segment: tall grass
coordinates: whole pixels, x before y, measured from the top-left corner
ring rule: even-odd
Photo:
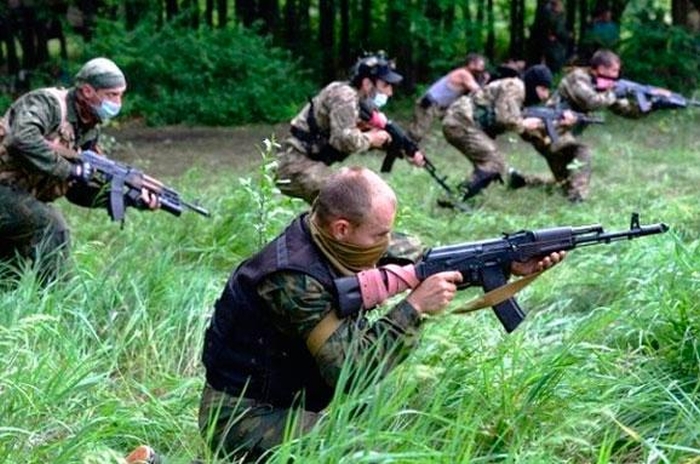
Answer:
[[[387,378],[364,389],[337,396],[319,426],[309,435],[283,443],[272,462],[349,463],[671,463],[700,461],[699,344],[700,247],[696,192],[700,174],[695,158],[700,150],[697,111],[657,114],[636,123],[609,117],[606,126],[591,128],[583,136],[594,148],[593,194],[588,202],[571,206],[560,194],[527,189],[514,192],[495,185],[476,201],[472,215],[441,209],[434,202],[442,193],[425,172],[399,162],[387,179],[397,191],[401,203],[397,228],[419,236],[427,246],[482,239],[525,228],[600,223],[609,230],[627,228],[630,212],[639,211],[643,223],[664,221],[672,231],[660,236],[576,250],[518,296],[529,317],[515,333],[506,335],[489,309],[469,316],[445,315],[426,322],[421,347]],[[274,192],[268,158],[261,157],[260,167],[252,172],[190,173],[173,181],[187,198],[199,198],[214,214],[209,220],[189,213],[177,219],[163,212],[143,213],[129,210],[123,230],[101,211],[87,211],[60,202],[74,231],[72,261],[62,280],[42,289],[32,269],[22,270],[15,283],[0,294],[0,463],[113,463],[137,444],[147,442],[176,463],[198,458],[215,463],[199,437],[196,420],[203,373],[199,360],[203,332],[212,307],[233,267],[280,231],[305,205]],[[424,148],[434,163],[456,183],[471,167],[443,141],[436,130]],[[515,139],[502,140],[511,164],[522,170],[546,172],[545,164],[531,149]],[[370,155],[349,159],[378,169],[381,158]],[[460,293],[456,307],[480,292],[472,288]]]

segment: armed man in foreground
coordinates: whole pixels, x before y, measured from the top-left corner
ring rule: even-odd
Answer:
[[[404,360],[417,343],[423,315],[438,313],[450,303],[462,279],[460,272],[438,272],[417,283],[406,297],[373,323],[360,311],[346,317],[339,316],[339,296],[334,281],[375,267],[387,246],[397,210],[397,199],[391,188],[376,174],[364,168],[342,168],[324,184],[309,213],[297,217],[284,232],[234,271],[216,304],[205,338],[203,360],[206,370],[206,382],[200,406],[200,430],[214,452],[229,458],[254,462],[283,441],[288,421],[295,416],[294,435],[309,431],[321,418],[339,384],[343,366],[370,378],[373,372],[384,374]],[[525,275],[550,267],[563,258],[563,253],[553,253],[509,267],[514,274]],[[353,389],[355,378],[344,387]],[[371,354],[371,362],[360,357]]]

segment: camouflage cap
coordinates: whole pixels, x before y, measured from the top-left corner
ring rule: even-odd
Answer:
[[[97,89],[114,88],[126,86],[126,80],[124,74],[114,62],[106,58],[99,57],[91,60],[84,64],[75,77],[76,85],[84,84],[88,84]]]

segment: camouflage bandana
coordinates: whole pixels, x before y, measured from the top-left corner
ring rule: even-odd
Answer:
[[[96,58],[86,62],[75,77],[76,84],[88,84],[96,89],[106,89],[117,88],[126,86],[126,80],[123,73],[114,62],[106,58]]]
[[[323,253],[340,272],[344,275],[353,275],[361,271],[375,267],[380,258],[385,254],[389,244],[389,238],[387,237],[377,244],[370,247],[364,247],[341,242],[337,240],[320,227],[319,227],[310,218],[308,221],[313,241],[320,248]]]

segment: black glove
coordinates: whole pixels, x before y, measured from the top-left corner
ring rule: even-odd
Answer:
[[[87,162],[83,161],[78,161],[72,165],[71,170],[69,176],[69,180],[76,180],[84,183],[88,183],[91,179],[93,174],[93,169],[91,164]]]

